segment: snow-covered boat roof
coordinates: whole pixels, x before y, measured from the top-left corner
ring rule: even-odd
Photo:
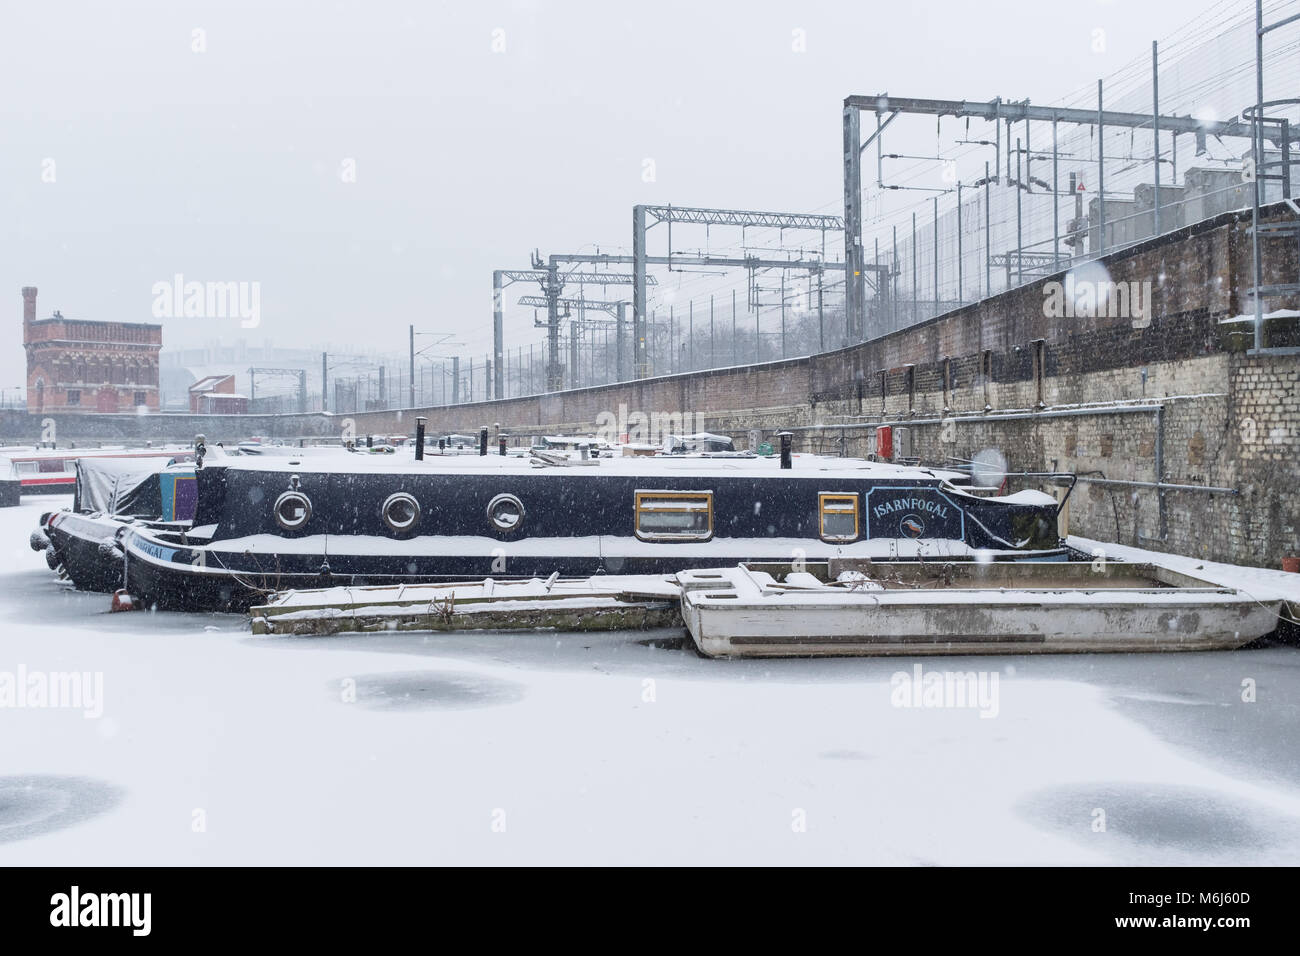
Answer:
[[[150,457],[121,457],[89,456],[77,459],[77,476],[73,508],[77,511],[101,512],[107,514],[158,514],[161,510],[156,476],[167,468],[172,456],[159,455]],[[192,466],[186,465],[184,471],[192,471]]]
[[[82,448],[68,447],[51,449],[26,446],[0,447],[0,459],[64,459],[87,458],[115,458],[160,456],[173,457],[178,454],[189,454],[192,450],[191,446],[177,444],[146,447],[136,447],[116,446],[92,448]]]
[[[791,470],[783,470],[777,458],[715,458],[689,455],[667,456],[610,456],[559,465],[513,455],[429,455],[417,462],[409,452],[380,456],[344,452],[340,454],[236,458],[225,459],[222,464],[229,469],[283,472],[291,468],[300,473],[404,473],[408,474],[447,473],[491,473],[523,475],[551,472],[573,475],[605,474],[610,475],[690,474],[702,477],[727,477],[742,472],[774,478],[807,477],[817,475],[862,478],[897,478],[901,480],[965,480],[968,476],[960,472],[811,454],[793,454]]]

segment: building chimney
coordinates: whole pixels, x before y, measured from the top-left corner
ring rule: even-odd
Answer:
[[[35,321],[36,317],[36,305],[37,287],[23,287],[21,290],[24,302],[23,309],[23,319],[24,323],[29,323]]]

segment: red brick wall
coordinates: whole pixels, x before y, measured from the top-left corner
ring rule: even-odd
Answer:
[[[27,402],[29,411],[42,414],[54,412],[89,413],[108,413],[133,410],[140,404],[152,411],[159,410],[159,381],[158,358],[162,340],[161,325],[63,319],[36,320],[36,288],[26,286],[22,291],[24,303],[23,341],[27,357]]]

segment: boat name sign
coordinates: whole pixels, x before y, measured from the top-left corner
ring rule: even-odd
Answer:
[[[964,514],[944,494],[928,489],[895,488],[873,488],[867,495],[868,536],[893,536],[911,538],[939,538],[964,539]],[[876,503],[871,502],[872,496],[880,492],[893,494]]]

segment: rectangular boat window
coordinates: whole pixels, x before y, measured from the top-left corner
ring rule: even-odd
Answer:
[[[858,493],[819,493],[819,504],[820,537],[827,542],[846,542],[855,540],[859,537],[858,522]]]
[[[659,541],[680,541],[707,540],[712,536],[713,514],[713,497],[710,491],[639,491],[635,491],[636,536],[642,540]]]

